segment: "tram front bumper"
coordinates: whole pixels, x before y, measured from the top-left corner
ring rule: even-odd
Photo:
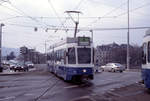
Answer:
[[[144,81],[145,86],[148,88],[150,88],[150,69],[143,69],[142,72],[142,78]]]

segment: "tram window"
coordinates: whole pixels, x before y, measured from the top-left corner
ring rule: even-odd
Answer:
[[[55,51],[54,56],[55,62],[63,64],[66,64],[66,58],[64,52],[65,54],[65,50],[63,49]]]
[[[76,62],[75,52],[75,48],[68,48],[68,63],[71,64],[75,64]]]
[[[93,61],[92,60],[93,64],[95,60],[94,61],[95,53],[95,49],[93,47],[93,59],[92,57]]]
[[[142,58],[142,64],[146,64],[146,43],[143,44],[143,45]]]
[[[78,63],[81,64],[90,64],[91,62],[91,49],[89,48],[78,48]]]
[[[148,62],[150,62],[150,42],[148,42]]]

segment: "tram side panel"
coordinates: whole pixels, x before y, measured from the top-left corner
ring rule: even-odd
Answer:
[[[146,87],[146,88],[150,89],[150,36],[145,36],[147,37],[144,37],[143,49],[142,56],[142,69],[141,74],[142,72],[142,78]]]

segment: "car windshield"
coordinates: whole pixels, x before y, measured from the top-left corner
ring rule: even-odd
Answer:
[[[109,63],[104,66],[111,66],[113,64]]]
[[[89,48],[80,48],[76,49],[78,50],[78,63],[81,64],[90,64],[91,62],[91,49]]]
[[[123,66],[121,64],[117,63],[114,64],[117,66]]]
[[[32,62],[28,61],[24,64],[34,64]]]

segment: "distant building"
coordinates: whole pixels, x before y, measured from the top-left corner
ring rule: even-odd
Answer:
[[[106,45],[97,46],[95,56],[96,60],[95,58],[96,62],[96,65],[101,66],[101,65],[105,65],[106,63],[113,62],[113,54],[115,53],[116,49],[119,49],[120,48],[118,44],[114,43]]]
[[[23,58],[20,60],[25,61],[30,61],[34,63],[35,64],[39,64],[46,63],[46,59],[45,61],[46,57],[45,54],[43,54],[39,52],[38,52],[34,49],[30,49],[24,46],[26,48],[25,52],[23,49],[20,49],[20,54],[21,54]],[[22,48],[22,47],[21,46],[21,48]]]
[[[113,43],[112,44],[97,46],[95,52],[95,64],[96,66],[100,66],[104,65],[108,63],[114,62],[116,63],[120,63],[126,65],[126,61],[127,49],[127,45],[125,44],[117,45],[119,44]],[[130,65],[134,66],[141,65],[141,56],[142,52],[141,47],[134,45],[136,46],[130,46]]]

